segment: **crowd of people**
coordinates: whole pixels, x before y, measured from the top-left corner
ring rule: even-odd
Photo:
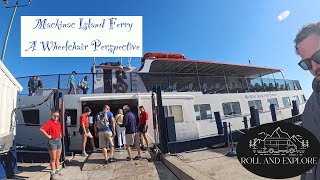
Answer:
[[[78,82],[77,86],[76,87],[75,80],[75,75],[77,74],[76,71],[72,71],[72,73],[69,78],[68,81],[67,87],[69,87],[69,89],[68,94],[72,94],[70,93],[76,94],[76,89],[78,88],[82,90],[83,94],[87,94],[89,87],[88,83],[89,77],[87,76],[85,76],[82,80]]]
[[[70,93],[76,94],[77,92],[76,93],[77,88],[82,90],[83,94],[87,94],[89,89],[89,84],[88,82],[89,78],[90,77],[86,76],[82,79],[76,84],[75,81],[76,83],[75,77],[77,73],[74,70],[70,76],[69,76],[68,80],[67,87],[69,87],[68,94],[72,94]],[[39,76],[33,76],[29,78],[28,84],[29,96],[33,96],[35,95],[37,90],[39,89],[43,89],[44,85]]]
[[[114,155],[115,149],[115,141],[116,136],[119,148],[126,148],[127,153],[126,161],[141,160],[141,150],[147,150],[149,143],[146,135],[148,128],[148,114],[143,106],[139,107],[140,114],[139,118],[131,111],[129,105],[124,105],[123,108],[119,108],[115,117],[110,110],[110,105],[104,105],[102,110],[95,115],[94,126],[94,135],[89,131],[89,122],[88,118],[91,114],[91,110],[88,106],[83,109],[83,113],[80,118],[80,123],[79,132],[82,137],[82,156],[88,156],[86,149],[87,140],[89,139],[94,152],[97,149],[94,141],[94,136],[100,140],[99,141],[99,149],[100,147],[104,156],[104,162],[107,164],[117,161]],[[48,150],[50,155],[51,179],[57,179],[57,175],[61,175],[59,168],[62,145],[61,139],[62,137],[61,125],[59,121],[60,116],[59,111],[53,111],[51,115],[51,119],[46,122],[40,129],[42,133],[47,139]],[[131,147],[135,147],[137,151],[137,156],[133,157]],[[144,147],[143,139],[147,145]],[[108,147],[109,149],[110,157],[108,157]]]
[[[40,76],[33,76],[29,78],[28,84],[29,96],[34,96],[36,92],[37,89],[41,89],[43,88],[43,84],[39,77]]]

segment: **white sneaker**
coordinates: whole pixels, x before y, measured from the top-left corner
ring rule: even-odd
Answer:
[[[52,175],[51,173],[50,180],[58,180],[58,179],[55,173],[53,173]]]
[[[56,169],[55,174],[61,176],[62,174],[60,169]]]
[[[88,155],[85,151],[83,154],[82,152],[82,156],[87,157],[88,157]]]

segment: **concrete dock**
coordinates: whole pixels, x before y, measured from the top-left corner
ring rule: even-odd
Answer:
[[[163,161],[168,168],[179,178],[185,180],[198,179],[205,180],[209,179],[218,180],[235,180],[233,179],[242,180],[265,180],[270,178],[264,178],[256,175],[250,172],[243,167],[238,160],[237,157],[228,157],[224,155],[231,150],[228,148],[220,148],[214,149],[204,148],[196,151],[180,153],[174,155],[167,155],[163,156]],[[300,180],[300,176],[292,178],[285,179],[288,180]]]
[[[66,163],[66,167],[62,169],[62,175],[57,177],[60,180],[99,180],[103,179],[108,180],[120,180],[124,179],[133,180],[179,180],[161,161],[152,161],[150,153],[147,151],[142,151],[142,159],[140,160],[126,161],[127,152],[124,148],[122,149],[116,149],[115,156],[117,160],[116,162],[105,164],[103,154],[100,152],[93,153],[88,157],[84,157],[79,155],[75,155],[73,159]],[[17,174],[13,179],[50,180],[50,170],[49,163],[38,164],[32,163],[19,163],[19,168],[21,172]],[[137,152],[133,149],[132,156],[133,157],[137,156]]]
[[[118,160],[113,163],[105,164],[103,154],[100,152],[92,153],[89,157],[85,157],[78,155],[74,156],[71,160],[66,163],[66,167],[62,171],[62,175],[58,177],[58,179],[65,180],[99,180],[103,179],[112,180],[119,180],[123,179],[136,180],[175,180],[179,179],[184,180],[231,180],[235,179],[240,180],[263,180],[268,179],[256,175],[248,171],[241,165],[236,157],[226,157],[225,154],[230,151],[230,148],[206,148],[198,150],[175,154],[168,154],[161,157],[162,161],[153,161],[149,152],[147,151],[142,152],[142,159],[140,160],[126,161],[127,153],[125,149],[116,149],[115,156]],[[50,168],[48,163],[37,164],[35,163],[19,163],[19,172],[14,179],[19,179],[46,180],[50,179]],[[287,179],[288,180],[300,180],[300,176]],[[132,157],[136,156],[137,152],[133,150]]]
[[[117,149],[115,153],[115,157],[117,161],[112,163],[104,164],[104,159],[103,154],[99,152],[93,153],[86,159],[80,156],[76,156],[67,166],[67,167],[62,170],[63,175],[58,179],[63,179],[68,180],[75,179],[102,180],[100,179],[115,180],[127,179],[132,180],[146,180],[151,179],[176,180],[178,179],[161,161],[157,161],[153,162],[149,152],[145,151],[141,154],[143,158],[140,160],[126,161],[127,153],[125,149]],[[137,151],[133,151],[132,156],[133,157],[137,156]]]
[[[46,180],[50,179],[50,164],[48,163],[18,163],[18,167],[19,171],[12,179],[17,179],[21,180],[28,179],[33,180],[37,180],[41,179]]]

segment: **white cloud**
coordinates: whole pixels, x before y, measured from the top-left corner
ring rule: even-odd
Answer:
[[[285,10],[287,11],[284,11],[280,14],[277,16],[277,18],[279,21],[283,21],[285,19],[290,15],[290,11],[289,10]]]

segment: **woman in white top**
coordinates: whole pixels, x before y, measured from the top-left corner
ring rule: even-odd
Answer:
[[[122,146],[126,147],[125,129],[125,128],[123,124],[123,117],[124,119],[123,111],[122,109],[118,109],[118,113],[115,117],[116,125],[117,136],[118,140],[118,144],[121,149]]]

